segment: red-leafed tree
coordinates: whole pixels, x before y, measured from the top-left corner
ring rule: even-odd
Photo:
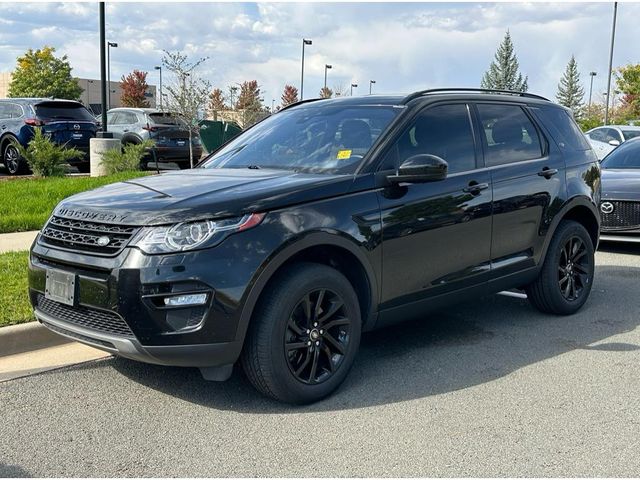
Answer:
[[[325,98],[323,99],[330,98],[333,96],[333,92],[330,88],[326,87],[324,87],[320,90],[319,94],[320,98]]]
[[[130,107],[145,108],[151,106],[145,95],[148,89],[148,85],[146,81],[147,72],[135,70],[133,72],[121,78],[120,87],[122,91],[121,100],[122,105],[126,107]]]
[[[244,109],[254,111],[258,111],[262,109],[262,104],[260,96],[260,88],[256,80],[242,82],[240,86],[240,93],[235,107],[239,110]]]
[[[208,111],[212,116],[216,112],[228,109],[225,103],[225,98],[222,90],[216,87],[209,95]]]
[[[293,103],[298,102],[298,90],[296,87],[289,85],[285,85],[283,93],[281,99],[283,108],[284,107]]]

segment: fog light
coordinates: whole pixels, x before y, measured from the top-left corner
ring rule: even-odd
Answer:
[[[202,305],[206,303],[207,299],[207,293],[202,293],[200,294],[194,294],[180,295],[168,297],[164,298],[164,302],[165,306],[185,306]]]

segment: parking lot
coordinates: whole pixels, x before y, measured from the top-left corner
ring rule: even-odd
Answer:
[[[551,317],[536,312],[523,300],[502,295],[471,302],[429,318],[365,335],[352,373],[336,394],[321,403],[301,408],[280,405],[257,395],[239,370],[227,383],[204,383],[197,370],[158,367],[117,359],[98,361],[0,384],[0,476],[387,476],[635,476],[640,470],[640,317],[640,247],[607,244],[598,253],[595,287],[585,308],[572,317]]]

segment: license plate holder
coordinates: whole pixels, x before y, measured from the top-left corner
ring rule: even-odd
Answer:
[[[183,147],[181,146],[186,146],[186,141],[182,140],[177,140],[176,142],[177,146]]]
[[[81,133],[73,133],[72,136],[73,139],[82,139],[84,135]]]
[[[76,295],[76,275],[74,274],[59,270],[47,269],[46,271],[45,298],[71,306],[74,306]]]

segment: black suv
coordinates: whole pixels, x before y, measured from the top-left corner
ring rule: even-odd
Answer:
[[[299,102],[265,119],[216,151],[194,170],[168,173],[120,183],[70,197],[59,204],[31,248],[29,279],[30,296],[37,318],[51,330],[123,357],[164,365],[199,367],[206,379],[226,380],[238,358],[254,386],[266,395],[292,403],[312,402],[330,394],[345,378],[357,353],[361,333],[475,297],[513,288],[524,289],[533,305],[543,312],[566,315],[578,311],[591,291],[599,229],[600,171],[596,156],[566,109],[531,94],[461,90],[426,90],[406,96],[369,96]]]
[[[82,104],[76,101],[41,98],[11,98],[9,99],[0,99],[0,159],[10,174],[14,175],[28,172],[28,166],[16,147],[16,143],[26,147],[34,134],[34,127],[40,127],[44,134],[58,144],[77,148],[85,154],[83,157],[69,162],[83,172],[89,172],[89,139],[96,136],[97,128],[96,120]]]

